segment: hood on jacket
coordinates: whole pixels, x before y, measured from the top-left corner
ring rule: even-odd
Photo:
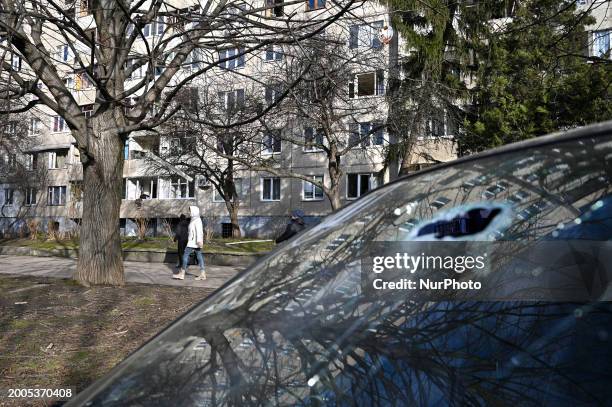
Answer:
[[[191,206],[189,207],[190,211],[190,214],[191,218],[197,218],[200,216],[200,212],[199,207],[195,206]]]

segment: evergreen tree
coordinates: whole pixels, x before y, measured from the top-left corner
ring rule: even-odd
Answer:
[[[436,121],[444,123],[447,131],[457,137],[460,155],[573,127],[612,119],[612,105],[610,101],[611,66],[608,58],[591,58],[587,56],[588,37],[585,27],[595,21],[589,14],[593,7],[606,7],[608,2],[592,2],[591,9],[578,11],[574,0],[496,0],[488,1],[462,0],[388,0],[393,27],[405,41],[404,58],[399,58],[402,74],[391,77],[389,101],[404,99],[406,104],[391,106],[389,128],[394,137],[387,156],[388,162],[401,161],[399,174],[407,172],[410,155],[418,136],[437,136]]]
[[[588,34],[585,30],[585,25],[592,24],[595,20],[586,13],[577,12],[575,1],[531,0],[517,3],[513,17],[504,27],[490,30],[486,48],[479,51],[483,59],[478,72],[477,86],[473,91],[474,109],[465,121],[465,132],[459,140],[462,152],[466,153],[546,134],[555,131],[611,119],[612,109],[610,87],[612,76],[610,61],[604,58],[588,58],[586,54],[588,47]]]

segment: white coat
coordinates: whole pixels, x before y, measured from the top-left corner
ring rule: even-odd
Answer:
[[[191,218],[188,229],[188,238],[187,247],[196,248],[201,248],[203,245],[203,226],[202,221],[200,217],[200,212],[198,206],[190,206],[190,214]]]

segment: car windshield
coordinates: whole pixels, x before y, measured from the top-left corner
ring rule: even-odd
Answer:
[[[221,288],[124,361],[108,375],[80,395],[79,402],[87,401],[87,405],[288,405],[503,405],[607,405],[612,394],[612,289],[607,285],[612,275],[590,274],[588,267],[578,268],[589,285],[576,297],[534,295],[519,298],[507,293],[495,298],[464,299],[418,295],[408,290],[386,290],[383,295],[371,295],[363,288],[363,255],[382,243],[406,244],[419,241],[469,242],[509,244],[519,242],[524,250],[534,243],[563,241],[590,242],[605,254],[612,239],[612,135],[601,135],[537,143],[415,174],[371,192],[290,241]],[[506,274],[511,261],[491,265],[491,276]],[[554,268],[541,274],[550,281],[556,281]],[[507,246],[491,246],[493,251],[507,250]]]

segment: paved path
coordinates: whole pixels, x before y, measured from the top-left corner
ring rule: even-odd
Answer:
[[[126,261],[124,264],[127,282],[179,286],[188,286],[210,288],[216,289],[237,273],[243,268],[224,266],[207,266],[207,281],[194,281],[195,276],[199,274],[198,266],[190,266],[184,280],[175,280],[171,278],[175,269],[172,264],[134,262]],[[73,275],[76,265],[76,260],[66,258],[0,255],[0,273],[24,276],[52,277],[57,278],[69,278]]]

